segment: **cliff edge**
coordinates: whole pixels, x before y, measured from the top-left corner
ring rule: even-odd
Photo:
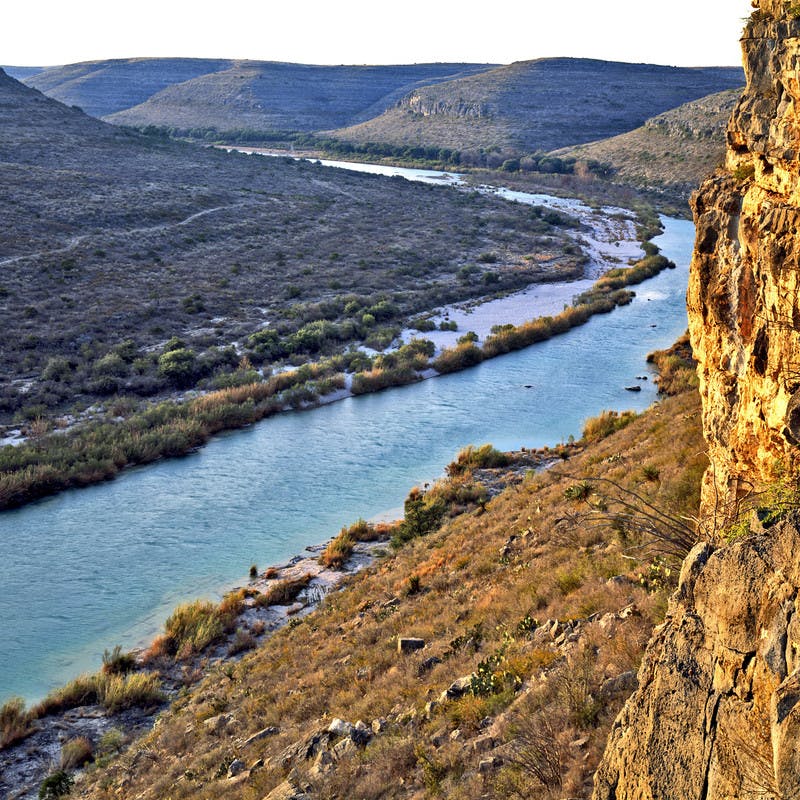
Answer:
[[[800,51],[800,7],[773,0],[762,0],[746,27],[742,41],[747,85],[729,124],[726,169],[705,182],[693,199],[697,236],[688,294],[691,338],[700,366],[700,385],[704,414],[704,428],[712,467],[705,479],[704,506],[707,512],[720,511],[729,519],[737,500],[774,479],[776,468],[797,467],[797,445],[800,440],[800,311],[798,307],[800,243],[800,79],[796,64]]]
[[[800,517],[795,500],[776,502],[775,486],[789,487],[788,476],[797,476],[800,435],[800,137],[800,72],[800,4],[760,0],[742,36],[747,85],[728,126],[726,168],[707,180],[693,198],[697,235],[688,294],[691,339],[699,366],[704,432],[711,462],[703,486],[704,531],[714,543],[699,543],[688,555],[666,617],[649,644],[638,675],[638,687],[616,721],[595,780],[594,800],[743,800],[747,798],[800,798],[800,552]],[[755,505],[764,506],[757,518],[744,513]]]

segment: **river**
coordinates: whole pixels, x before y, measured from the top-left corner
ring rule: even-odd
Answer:
[[[606,408],[642,410],[655,400],[653,380],[637,381],[637,376],[650,374],[644,358],[651,350],[668,346],[686,329],[685,292],[694,232],[691,222],[664,218],[665,233],[655,241],[678,266],[640,285],[633,303],[547,342],[486,362],[471,370],[376,394],[348,399],[312,410],[278,415],[247,429],[219,436],[195,454],[128,471],[112,482],[64,493],[0,515],[0,615],[4,645],[0,651],[0,700],[16,694],[33,701],[80,672],[98,668],[103,650],[118,643],[127,649],[150,639],[176,604],[198,596],[217,597],[222,588],[246,582],[249,566],[279,563],[335,534],[342,525],[400,508],[411,485],[436,478],[463,445],[490,442],[503,449],[554,444],[580,434],[583,420]],[[638,382],[643,391],[633,394],[623,388]]]

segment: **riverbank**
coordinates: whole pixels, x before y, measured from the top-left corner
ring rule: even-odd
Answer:
[[[259,572],[253,564],[247,584],[230,588],[218,605],[198,600],[177,607],[165,624],[165,631],[146,647],[125,653],[119,647],[105,651],[103,669],[95,675],[84,675],[57,689],[28,710],[9,699],[0,710],[0,792],[17,800],[34,799],[44,778],[62,764],[69,742],[88,742],[93,758],[109,757],[149,729],[164,710],[209,674],[230,677],[232,666],[283,627],[296,625],[330,594],[343,588],[354,576],[388,554],[404,521],[369,523],[359,521],[325,543],[306,547],[303,554]],[[582,445],[572,444],[558,448],[500,454],[490,448],[463,451],[448,469],[450,476],[437,482],[426,494],[445,503],[447,517],[478,510],[508,487],[519,484],[533,471],[582,452]],[[328,556],[333,545],[347,533],[353,539],[345,556],[332,564]],[[221,716],[203,722],[209,732],[227,725]],[[278,729],[264,729],[261,738],[278,734]],[[84,763],[66,764],[68,773]],[[117,680],[112,701],[109,688]],[[387,610],[397,601],[387,601]]]
[[[481,337],[457,337],[455,346],[435,353],[413,340],[395,352],[377,355],[370,362],[370,369],[353,373],[349,379],[339,371],[344,361],[336,357],[271,377],[266,381],[213,392],[181,403],[165,402],[130,417],[102,423],[88,423],[65,432],[60,431],[13,447],[0,448],[0,510],[13,508],[66,489],[86,486],[114,478],[122,469],[192,452],[219,432],[244,427],[288,409],[310,409],[330,401],[412,383],[437,374],[450,373],[476,365],[482,361],[565,332],[598,315],[630,302],[633,295],[622,288],[646,280],[672,264],[664,256],[648,255],[632,267],[609,270],[587,290],[572,299],[575,304],[552,317],[544,316],[519,325],[494,322],[503,318],[503,300],[476,312],[485,338],[481,348],[477,343]],[[571,286],[563,283],[547,296],[550,305]],[[440,347],[447,341],[440,336]]]
[[[624,699],[652,625],[659,621],[677,572],[662,572],[635,526],[621,531],[592,524],[595,503],[612,513],[616,502],[603,481],[608,477],[647,502],[692,513],[702,466],[697,394],[670,399],[616,433],[610,425],[589,450],[571,452],[563,467],[536,475],[526,474],[509,490],[439,525],[347,579],[348,590],[330,596],[323,609],[282,627],[251,656],[211,667],[196,686],[189,686],[149,736],[112,762],[89,767],[76,789],[82,797],[95,797],[108,790],[155,799],[177,784],[184,796],[266,797],[290,772],[294,781],[314,780],[327,786],[332,779],[347,796],[370,797],[366,776],[384,783],[399,770],[410,795],[422,785],[424,774],[413,748],[443,764],[439,778],[471,787],[502,772],[519,721],[530,717],[531,704],[543,699],[548,716],[566,726],[561,768],[568,772],[572,795],[591,774],[607,731]],[[558,686],[583,687],[576,712]],[[350,744],[349,730],[368,731]],[[381,771],[388,757],[392,773]]]

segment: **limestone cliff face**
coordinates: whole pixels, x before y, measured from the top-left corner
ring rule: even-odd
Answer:
[[[639,686],[614,725],[604,759],[595,777],[594,800],[794,800],[800,797],[800,671],[800,558],[800,530],[793,519],[766,535],[748,538],[716,552],[709,545],[699,544],[687,558],[665,623],[655,632],[638,675]]]
[[[423,90],[417,90],[407,95],[397,103],[397,107],[424,116],[447,116],[473,118],[485,117],[489,114],[488,106],[482,102],[466,100],[462,98],[455,100],[443,99]]]
[[[737,497],[770,478],[777,462],[796,463],[800,436],[800,137],[800,21],[783,1],[763,0],[748,24],[742,40],[747,81],[746,89],[734,112],[728,131],[727,170],[706,181],[694,199],[697,238],[688,296],[691,337],[700,368],[705,430],[712,466],[703,491],[706,510]]]
[[[697,237],[688,295],[691,336],[700,371],[704,426],[711,464],[704,487],[704,511],[730,520],[738,498],[771,482],[777,467],[798,469],[800,436],[800,3],[761,0],[742,37],[748,83],[729,124],[726,169],[706,181],[694,198]],[[718,549],[702,543],[689,554],[664,624],[656,631],[639,672],[639,687],[617,720],[595,779],[594,800],[741,800],[753,799],[800,800],[800,512],[766,531]]]

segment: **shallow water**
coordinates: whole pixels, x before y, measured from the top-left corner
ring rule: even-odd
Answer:
[[[635,379],[649,373],[644,357],[651,350],[669,345],[687,328],[684,297],[694,232],[691,222],[665,219],[666,232],[656,243],[679,265],[638,287],[635,302],[552,340],[487,362],[474,369],[374,395],[352,398],[310,411],[279,415],[245,430],[222,435],[195,454],[128,471],[113,482],[70,492],[0,515],[0,613],[3,647],[0,651],[0,699],[16,693],[32,700],[82,671],[98,668],[103,650],[119,643],[128,649],[152,637],[176,603],[199,596],[217,597],[221,588],[245,582],[249,566],[277,563],[335,534],[342,525],[400,507],[411,485],[436,478],[464,444],[490,442],[502,449],[551,445],[579,435],[584,420],[605,408],[644,408],[655,400],[654,382]],[[629,394],[624,387],[639,383],[643,391]]]

